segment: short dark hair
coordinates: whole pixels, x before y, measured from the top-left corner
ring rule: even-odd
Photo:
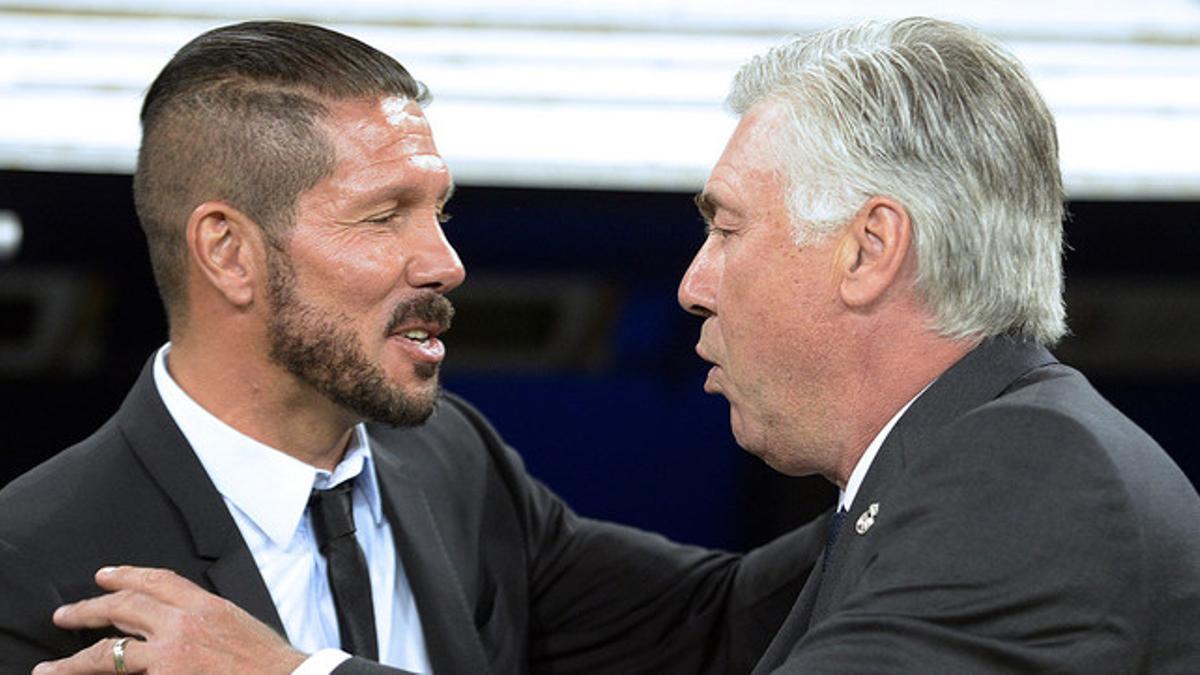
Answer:
[[[281,236],[292,223],[297,196],[330,174],[336,161],[332,145],[318,125],[332,101],[401,96],[420,103],[428,102],[428,90],[393,58],[354,38],[315,25],[278,21],[254,21],[216,28],[195,38],[178,51],[148,89],[141,112],[142,136],[133,186],[136,209],[147,240],[156,281],[172,328],[179,328],[186,299],[186,223],[192,211],[206,200],[224,200],[254,219],[268,238]]]

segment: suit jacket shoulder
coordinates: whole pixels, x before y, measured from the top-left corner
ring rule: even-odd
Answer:
[[[1176,626],[1200,622],[1200,497],[1158,445],[1098,395],[1079,373],[1058,363],[1041,348],[1000,338],[986,343],[945,374],[912,407],[890,435],[867,476],[831,555],[830,569],[811,600],[811,622],[777,641],[762,671],[839,672],[875,663],[889,672],[943,671],[964,672],[1131,672],[1151,669],[1172,672],[1197,671],[1200,646],[1182,631],[1164,626],[1167,616]]]
[[[128,564],[169,568],[210,590],[230,598],[269,625],[282,630],[271,599],[224,503],[158,398],[148,363],[117,413],[93,435],[11,482],[0,494],[0,596],[24,595],[28,602],[0,604],[0,671],[28,669],[39,660],[69,655],[105,634],[98,632],[66,632],[54,628],[49,618],[56,606],[100,594],[93,577],[99,567],[110,564]]]

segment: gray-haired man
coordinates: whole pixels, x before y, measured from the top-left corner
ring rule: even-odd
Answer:
[[[682,307],[705,318],[696,351],[713,365],[705,389],[726,396],[737,442],[785,474],[821,474],[842,489],[830,545],[755,672],[1200,672],[1200,645],[1192,628],[1200,622],[1200,498],[1159,445],[1100,397],[1079,373],[1058,363],[1045,348],[1065,333],[1061,265],[1063,208],[1054,120],[1019,63],[993,42],[964,27],[924,18],[826,31],[779,46],[741,68],[729,99],[741,122],[698,199],[710,233],[680,285]]]

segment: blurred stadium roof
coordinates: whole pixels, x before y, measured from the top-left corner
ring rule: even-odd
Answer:
[[[461,184],[691,191],[699,188],[735,122],[721,107],[726,88],[737,65],[784,37],[861,19],[920,14],[965,21],[1002,40],[1026,64],[1058,118],[1064,172],[1070,197],[1098,199],[1200,199],[1200,2],[1193,0],[1015,0],[1007,2],[899,2],[807,3],[788,0],[434,0],[430,2],[277,0],[49,0],[0,3],[0,169],[101,172],[131,172],[138,138],[137,111],[144,89],[177,47],[209,27],[247,18],[278,17],[318,22],[356,36],[394,55],[433,90],[435,101],[428,111],[439,145]]]

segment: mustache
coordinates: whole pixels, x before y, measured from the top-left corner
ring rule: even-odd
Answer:
[[[439,334],[450,330],[455,311],[450,301],[442,295],[432,291],[424,291],[422,294],[404,301],[396,307],[388,327],[388,334],[395,332],[400,326],[411,323],[431,324],[436,327]]]

